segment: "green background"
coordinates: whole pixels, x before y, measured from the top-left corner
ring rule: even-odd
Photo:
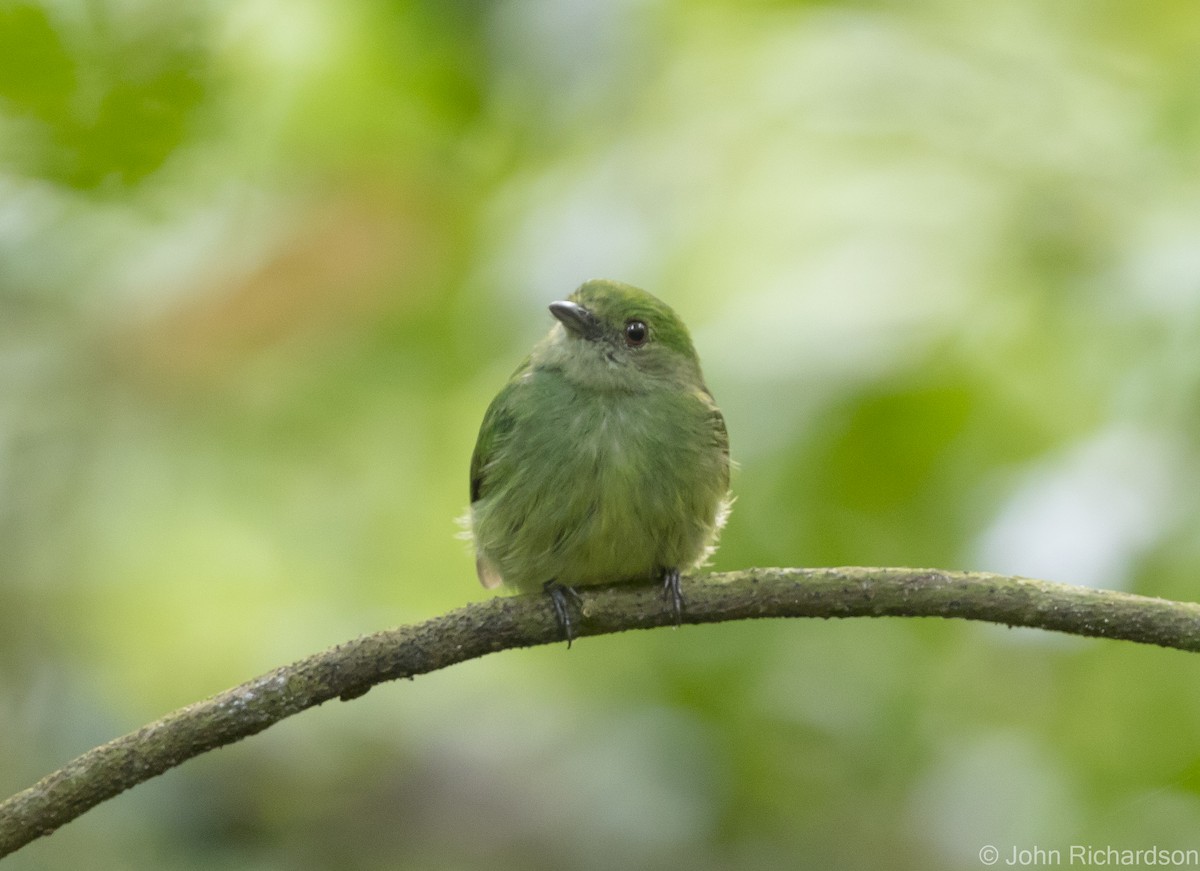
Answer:
[[[1193,600],[1200,582],[1200,11],[1193,0],[799,3],[311,0],[0,2],[0,794],[14,793],[82,751],[178,707],[344,639],[484,599],[454,520],[466,508],[468,460],[484,407],[551,320],[544,306],[592,276],[633,282],[668,300],[689,324],[732,438],[737,502],[714,566],[884,564],[991,570]],[[980,848],[1200,848],[1200,659],[1183,653],[956,621],[761,621],[630,634],[489,657],[308,712],[238,745],[208,754],[105,804],[7,861],[6,869],[912,868],[977,869]]]

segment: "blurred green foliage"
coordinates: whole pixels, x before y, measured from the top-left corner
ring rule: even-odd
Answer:
[[[715,565],[923,564],[1002,571],[1194,600],[1200,568],[1197,429],[1200,422],[1200,17],[1192,0],[957,3],[448,0],[0,2],[0,793],[15,792],[80,752],[176,707],[351,636],[438,613],[484,595],[453,520],[466,508],[466,464],[485,405],[550,321],[544,305],[595,275],[637,283],[668,299],[690,324],[739,460],[736,506]],[[97,809],[10,859],[12,868],[745,868],[977,868],[979,848],[1200,848],[1200,660],[1181,653],[959,623],[880,620],[721,625],[587,640],[574,648],[508,652],[303,715],[241,745],[202,757]]]

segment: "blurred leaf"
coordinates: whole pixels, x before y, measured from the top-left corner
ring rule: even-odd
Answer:
[[[0,6],[0,107],[34,116],[50,125],[63,124],[67,119],[69,105],[77,84],[76,65],[59,33],[52,25],[46,9],[34,4],[13,3]]]
[[[155,16],[130,27],[130,22],[106,15],[110,10],[101,4],[98,18],[90,26],[53,20],[46,9],[28,4],[0,8],[0,108],[38,123],[26,132],[34,146],[12,146],[16,164],[23,170],[82,190],[119,189],[136,185],[157,170],[185,142],[209,87],[206,53],[197,39],[204,20],[190,15],[176,19]]]

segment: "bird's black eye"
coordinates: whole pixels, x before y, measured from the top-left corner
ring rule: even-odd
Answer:
[[[639,347],[645,344],[649,336],[649,331],[647,325],[643,322],[639,320],[630,320],[625,324],[624,333],[626,342],[629,347]]]

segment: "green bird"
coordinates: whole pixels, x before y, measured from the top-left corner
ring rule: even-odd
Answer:
[[[724,420],[704,382],[700,365],[687,328],[667,304],[638,288],[605,279],[584,282],[568,299],[548,306],[557,321],[492,402],[483,419],[470,466],[470,527],[479,579],[486,589],[504,585],[523,592],[546,591],[569,646],[573,636],[569,600],[579,601],[574,586],[658,579],[679,623],[684,607],[679,574],[703,562],[712,552],[729,509],[729,444]]]

